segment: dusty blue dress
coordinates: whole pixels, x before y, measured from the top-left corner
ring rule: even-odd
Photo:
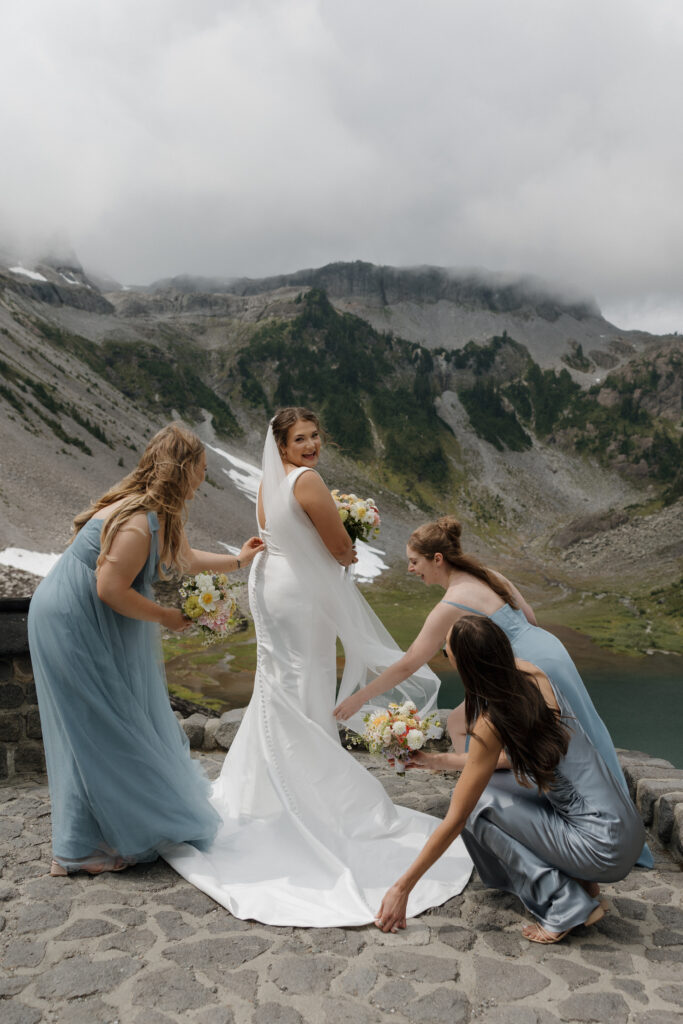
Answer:
[[[506,604],[489,616],[480,611],[452,601],[443,601],[470,613],[488,617],[506,633],[516,657],[531,662],[549,677],[570,706],[587,735],[602,757],[610,771],[628,795],[628,787],[619,763],[610,734],[596,710],[575,665],[563,644],[552,634],[540,627],[531,625],[521,609],[515,609]],[[644,867],[652,867],[654,862],[648,847],[644,845],[637,863]]]
[[[216,831],[220,819],[208,802],[209,784],[190,755],[187,740],[170,706],[161,656],[159,624],[128,618],[115,612],[97,597],[95,572],[103,520],[90,519],[37,589],[32,599],[28,619],[29,643],[38,697],[51,797],[54,859],[71,869],[110,863],[120,858],[130,863],[155,859],[158,848],[167,842],[209,843]],[[132,585],[150,599],[158,561],[157,516],[148,512],[151,539],[149,559]]]
[[[553,784],[546,794],[539,794],[536,787],[526,788],[517,783],[512,772],[495,772],[469,819],[461,835],[483,883],[488,886],[515,893],[545,929],[558,933],[584,923],[599,901],[589,896],[576,879],[597,882],[611,882],[623,879],[634,865],[644,843],[644,829],[638,811],[585,732],[559,687],[553,686],[564,724],[570,729],[569,748],[556,769]]]

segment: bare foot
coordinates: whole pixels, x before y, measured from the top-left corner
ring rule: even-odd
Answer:
[[[90,865],[81,869],[91,875],[98,875],[107,872],[116,872],[121,871],[128,867],[128,863],[120,858],[110,864],[106,863],[97,865]]]
[[[578,878],[577,881],[591,898],[598,898],[600,895],[600,888],[598,883],[594,882],[589,882]]]
[[[560,941],[574,929],[570,929],[558,933],[546,930],[537,921],[523,927],[522,934],[530,941],[545,944],[552,944]],[[605,916],[605,908],[602,906],[597,906],[582,925],[588,927],[600,920]]]

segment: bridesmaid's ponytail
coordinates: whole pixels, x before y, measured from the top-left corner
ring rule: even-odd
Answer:
[[[426,524],[416,529],[409,538],[408,546],[419,554],[431,561],[436,553],[440,553],[448,564],[481,580],[503,600],[513,608],[517,608],[517,603],[510,589],[502,580],[489,570],[477,559],[462,552],[460,541],[462,528],[460,523],[454,516],[444,515],[434,522]]]

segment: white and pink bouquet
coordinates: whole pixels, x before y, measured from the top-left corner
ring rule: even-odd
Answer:
[[[412,701],[408,700],[401,704],[390,703],[386,711],[364,715],[366,726],[361,738],[371,753],[380,754],[394,761],[396,773],[403,774],[411,754],[421,749],[429,738],[439,739],[444,733],[435,713],[422,719],[418,715],[416,706]]]
[[[344,527],[354,543],[358,540],[366,541],[378,535],[381,519],[373,498],[360,499],[354,494],[342,494],[336,489],[331,492]]]
[[[237,625],[237,604],[229,591],[238,585],[229,583],[225,573],[212,574],[204,572],[183,579],[179,591],[182,601],[181,608],[184,614],[193,621],[195,632],[204,635],[204,644],[209,645],[227,636]]]

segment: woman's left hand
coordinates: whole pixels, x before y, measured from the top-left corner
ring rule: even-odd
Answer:
[[[353,715],[357,713],[366,701],[361,690],[353,694],[341,702],[338,706],[334,708],[333,713],[334,717],[339,721],[348,721]]]
[[[265,544],[259,537],[253,536],[243,544],[238,557],[242,567],[248,565],[259,552],[265,550]]]
[[[398,928],[406,928],[406,909],[409,894],[396,883],[387,891],[383,899],[381,906],[374,923],[382,932],[396,932]]]

